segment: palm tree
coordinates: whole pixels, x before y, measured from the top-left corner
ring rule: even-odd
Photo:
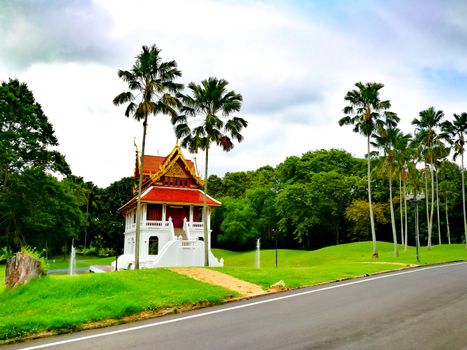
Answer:
[[[407,251],[407,233],[408,229],[407,216],[407,198],[406,187],[408,176],[408,163],[410,159],[412,151],[409,146],[411,139],[411,135],[409,134],[398,133],[394,142],[394,149],[395,153],[394,155],[397,166],[397,170],[399,177],[399,189],[400,211],[401,242],[404,246],[404,251]]]
[[[389,183],[390,206],[391,224],[393,236],[394,250],[394,256],[398,256],[397,236],[393,200],[393,192],[392,187],[395,158],[394,146],[398,137],[401,135],[401,131],[395,127],[400,119],[395,113],[389,112],[385,112],[385,121],[377,125],[377,131],[373,136],[375,141],[371,143],[373,146],[381,148],[383,150],[384,156],[385,166],[387,172]]]
[[[431,210],[428,217],[428,241],[427,245],[430,250],[432,246],[431,240],[433,220],[435,187],[434,189],[434,174],[435,152],[435,148],[441,141],[440,135],[438,134],[438,130],[441,124],[444,114],[442,110],[436,111],[433,106],[419,113],[419,119],[415,118],[411,123],[416,126],[416,135],[415,137],[422,147],[422,153],[425,163],[430,165],[429,170],[431,177]],[[428,189],[426,188],[426,202],[428,207]],[[428,183],[426,179],[426,187]]]
[[[136,60],[131,70],[119,70],[118,75],[122,80],[128,84],[129,90],[121,93],[114,98],[113,103],[118,106],[123,104],[127,104],[125,114],[126,118],[131,116],[138,121],[143,121],[143,131],[141,156],[139,164],[139,177],[137,203],[136,218],[135,247],[135,263],[134,268],[139,270],[139,249],[141,214],[141,197],[143,176],[146,134],[149,115],[166,114],[173,116],[177,115],[176,109],[178,101],[174,94],[183,89],[183,85],[173,81],[178,77],[181,77],[181,72],[177,67],[177,63],[174,61],[162,62],[160,55],[161,50],[154,45],[148,47],[143,45],[141,54],[136,56]]]
[[[442,125],[442,130],[446,133],[451,144],[454,150],[453,160],[455,160],[460,154],[461,158],[461,167],[462,189],[463,218],[464,220],[464,232],[466,240],[466,248],[467,246],[467,220],[466,216],[465,193],[464,168],[464,150],[465,142],[464,135],[467,131],[467,113],[463,112],[465,113],[459,114],[454,114],[454,118],[452,122],[446,120]]]
[[[190,152],[195,153],[200,149],[205,151],[205,168],[204,191],[203,216],[205,255],[205,266],[209,266],[209,240],[207,224],[207,202],[208,180],[208,164],[210,144],[214,143],[220,146],[225,151],[229,151],[234,147],[233,139],[240,143],[243,139],[241,133],[242,129],[248,125],[247,121],[239,117],[231,117],[232,114],[240,111],[242,100],[242,96],[234,91],[227,91],[227,80],[211,77],[207,80],[203,80],[200,86],[192,82],[188,86],[192,95],[184,94],[177,94],[181,102],[181,115],[176,115],[172,117],[172,123],[175,127],[176,136],[181,139],[181,146],[189,149]],[[188,117],[193,117],[194,119],[188,123]],[[193,122],[194,126],[190,126]]]
[[[435,181],[436,203],[437,211],[437,219],[438,241],[440,246],[442,244],[441,233],[440,213],[439,188],[439,176],[440,168],[442,163],[450,153],[450,148],[447,147],[440,141],[434,149],[434,153],[435,157],[434,161]]]
[[[370,214],[370,221],[373,246],[372,256],[377,259],[378,255],[376,240],[375,227],[371,195],[371,175],[370,152],[370,139],[376,129],[376,125],[381,122],[380,116],[380,112],[387,110],[392,106],[389,100],[381,100],[379,94],[379,90],[385,86],[379,83],[365,83],[359,82],[354,85],[358,88],[347,92],[345,100],[350,104],[343,109],[345,116],[339,120],[339,125],[353,125],[353,131],[364,135],[367,139],[367,167],[368,189],[368,194]]]

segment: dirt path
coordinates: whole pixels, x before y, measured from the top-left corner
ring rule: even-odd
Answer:
[[[170,270],[213,285],[217,285],[240,293],[242,296],[247,297],[259,295],[268,293],[259,286],[245,281],[244,281],[223,273],[200,267],[173,267],[175,268],[170,268]]]

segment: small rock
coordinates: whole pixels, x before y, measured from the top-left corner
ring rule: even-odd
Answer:
[[[287,286],[283,280],[281,280],[277,282],[272,285],[271,286],[272,289],[281,289],[279,290],[287,289]]]
[[[21,252],[17,252],[12,258],[8,259],[6,266],[5,275],[5,288],[13,288],[19,285],[26,283],[32,279],[38,277],[45,275],[45,273],[41,265],[40,261],[28,255]]]

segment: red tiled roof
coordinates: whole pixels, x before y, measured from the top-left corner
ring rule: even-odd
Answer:
[[[164,162],[166,158],[166,157],[159,156],[145,155],[144,158],[144,165],[143,174],[148,174],[152,173],[153,174],[159,172],[160,168],[160,167]],[[186,162],[191,169],[195,171],[194,163],[190,160],[186,160]]]
[[[143,173],[146,174],[158,172],[166,157],[158,156],[145,155],[144,158],[144,166]]]
[[[153,186],[143,193],[142,200],[146,201],[167,203],[188,204],[195,204],[202,205],[204,200],[204,193],[200,190],[196,189],[182,188],[167,187],[157,186]],[[207,204],[210,206],[219,206],[222,204],[208,195],[207,198]]]
[[[157,186],[150,186],[142,195],[141,201],[146,202],[154,202],[172,204],[199,205],[203,205],[204,201],[204,192],[198,189],[180,188]],[[207,198],[207,206],[221,206],[221,203],[208,195]],[[122,207],[118,210],[122,210],[127,207],[136,202],[136,196]]]

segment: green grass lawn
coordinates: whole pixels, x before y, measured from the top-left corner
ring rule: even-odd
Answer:
[[[117,319],[143,311],[172,307],[179,307],[187,304],[205,302],[212,304],[222,303],[226,299],[237,294],[223,288],[200,282],[165,269],[150,269],[134,271],[126,271],[103,274],[89,274],[74,276],[49,276],[32,281],[27,284],[11,290],[7,290],[0,294],[0,341],[46,330],[56,330],[61,331],[73,329],[86,322],[96,321],[110,318]]]
[[[5,285],[5,265],[0,265],[0,294],[3,290]]]
[[[415,254],[415,248],[409,247],[407,252],[403,252],[403,247],[399,246],[400,257],[394,257],[393,244],[385,242],[378,242],[379,259],[371,259],[372,242],[361,242],[328,247],[314,251],[278,250],[278,268],[275,267],[275,250],[261,250],[261,269],[256,269],[256,251],[236,253],[223,250],[214,250],[214,254],[218,257],[224,257],[225,267],[219,270],[223,272],[244,280],[269,288],[273,284],[282,279],[289,287],[297,287],[359,276],[383,271],[400,269],[416,263]],[[430,252],[426,247],[419,248],[420,265],[463,260],[467,260],[467,251],[464,244],[434,246]]]

